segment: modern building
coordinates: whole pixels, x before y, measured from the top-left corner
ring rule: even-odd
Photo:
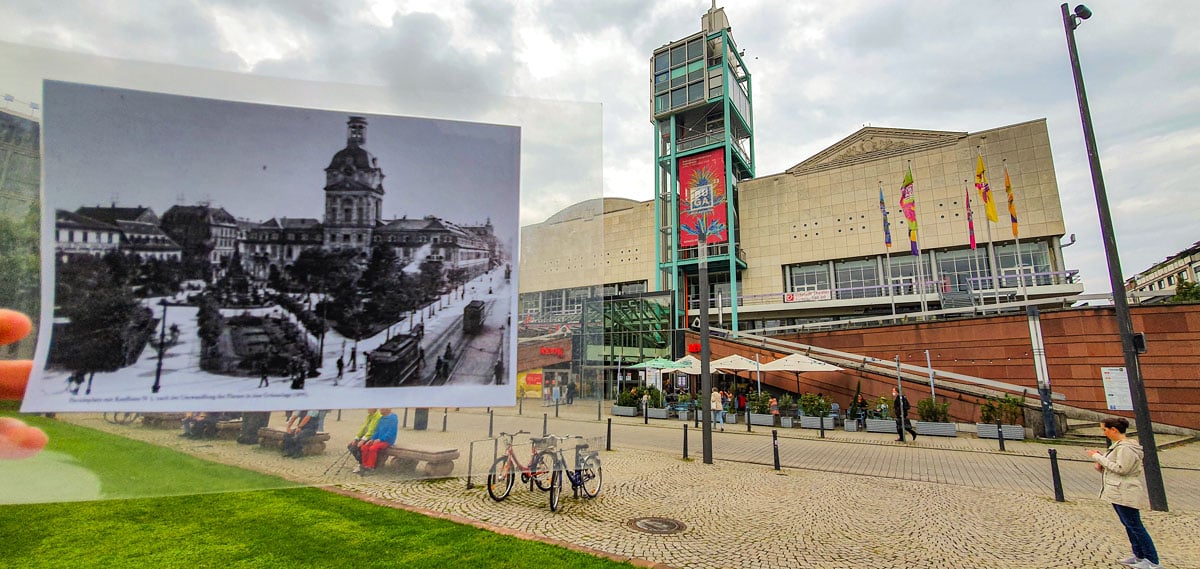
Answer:
[[[698,326],[700,256],[707,252],[710,325],[726,330],[783,333],[834,320],[891,321],[919,313],[938,318],[938,312],[985,306],[1057,303],[1082,293],[1084,287],[1063,259],[1061,239],[1065,229],[1046,122],[1041,119],[974,132],[865,127],[780,173],[755,177],[751,81],[721,8],[706,12],[699,32],[654,50],[651,83],[656,157],[654,198],[645,202],[611,197],[572,205],[540,223],[522,227],[521,269],[529,278],[520,280],[519,335],[527,342],[562,342],[553,335],[565,325],[575,329],[570,361],[543,364],[547,369],[579,375],[585,390],[609,384],[619,368],[652,357],[681,357],[685,349],[680,331]],[[913,214],[911,234],[905,213]]]
[[[0,111],[0,213],[16,217],[24,216],[29,210],[30,206],[37,202],[40,188],[41,163],[40,156],[40,132],[39,123],[34,120],[4,111]]]
[[[1192,245],[1126,280],[1125,285],[1126,291],[1140,294],[1134,295],[1146,302],[1165,299],[1175,295],[1175,288],[1183,279],[1193,283],[1200,282],[1200,240]]]

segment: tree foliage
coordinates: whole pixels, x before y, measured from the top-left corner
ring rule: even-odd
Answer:
[[[1169,302],[1173,303],[1185,303],[1200,302],[1200,284],[1192,282],[1181,276],[1176,287],[1176,292]]]

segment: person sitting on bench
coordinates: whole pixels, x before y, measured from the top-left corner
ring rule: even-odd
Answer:
[[[284,457],[297,458],[303,456],[305,443],[317,433],[325,412],[320,410],[305,410],[292,415],[288,422],[287,431],[283,438],[282,449]]]
[[[366,419],[356,434],[356,436],[347,446],[348,450],[359,464],[354,468],[353,472],[357,473],[361,472],[362,464],[362,455],[361,448],[374,434],[376,427],[381,415],[376,408],[368,408]]]
[[[374,433],[361,447],[361,475],[368,476],[374,473],[379,452],[391,446],[395,443],[398,431],[398,418],[389,408],[379,408],[380,417],[376,425]]]

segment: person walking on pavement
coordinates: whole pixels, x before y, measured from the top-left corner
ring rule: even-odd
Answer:
[[[1127,419],[1118,417],[1102,419],[1101,428],[1106,438],[1113,443],[1106,452],[1094,449],[1087,450],[1087,454],[1095,463],[1095,467],[1102,475],[1100,498],[1112,504],[1130,540],[1133,555],[1118,563],[1139,569],[1156,569],[1162,567],[1153,541],[1141,520],[1140,510],[1149,507],[1148,496],[1142,481],[1142,460],[1144,452],[1140,444],[1125,438],[1129,423]]]
[[[351,349],[349,361],[350,361],[351,371],[357,371],[357,347],[353,346]]]
[[[260,382],[258,388],[269,387],[268,370],[268,366],[265,360],[261,363],[260,370]]]
[[[337,380],[343,379],[345,363],[340,355],[336,361],[337,375]]]
[[[896,419],[898,437],[897,442],[905,442],[903,432],[907,430],[911,435],[914,442],[917,437],[917,432],[914,430],[908,417],[911,406],[907,398],[899,393],[898,389],[893,386],[892,393],[894,398],[893,405],[893,413]]]
[[[722,402],[722,394],[714,387],[710,396],[710,409],[713,416],[713,420],[714,424],[719,423],[721,431],[724,431],[724,419],[723,414],[724,408]]]

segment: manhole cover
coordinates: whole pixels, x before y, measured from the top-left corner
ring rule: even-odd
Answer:
[[[635,530],[645,533],[660,535],[675,534],[683,531],[687,529],[686,525],[682,522],[668,518],[656,517],[644,517],[632,519],[626,522],[627,526]]]

